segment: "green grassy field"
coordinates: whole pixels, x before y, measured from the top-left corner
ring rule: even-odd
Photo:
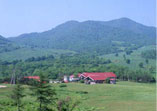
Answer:
[[[156,85],[154,84],[137,83],[131,82],[117,82],[117,84],[113,85],[109,84],[105,84],[87,85],[79,83],[66,83],[67,87],[59,87],[60,84],[51,84],[55,87],[58,97],[60,98],[64,98],[68,96],[72,97],[74,100],[78,100],[81,102],[79,106],[81,108],[95,109],[93,110],[96,111],[156,111]],[[9,101],[8,97],[7,97],[11,92],[12,88],[9,84],[7,88],[0,89],[0,101]],[[28,96],[24,98],[24,102],[34,101],[34,98]],[[26,93],[30,93],[27,86],[25,86],[26,92]],[[82,91],[87,92],[89,92],[86,94],[78,93]]]
[[[131,55],[127,55],[126,54],[125,52],[118,53],[118,55],[116,58],[115,54],[110,54],[102,56],[101,57],[108,59],[109,59],[114,63],[119,65],[123,65],[124,66],[129,67],[129,68],[134,70],[135,69],[139,69],[139,63],[142,62],[143,62],[144,66],[143,70],[144,69],[146,69],[146,70],[150,68],[151,66],[155,67],[156,65],[156,60],[150,59],[149,60],[149,64],[146,64],[145,59],[141,57],[141,52],[152,49],[155,49],[155,46],[147,46],[143,47],[138,49],[139,50],[134,50],[132,54]],[[127,64],[123,57],[124,53],[126,55],[126,57],[126,59],[130,59],[131,60],[130,64]]]

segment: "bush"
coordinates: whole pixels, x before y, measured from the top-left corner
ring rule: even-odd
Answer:
[[[104,81],[107,83],[110,83],[110,78],[108,78]]]
[[[144,68],[144,64],[141,62],[140,64],[139,62],[139,67],[142,68]]]
[[[117,53],[114,55],[117,57],[120,55]]]
[[[80,83],[84,83],[84,80],[80,80]]]
[[[131,60],[130,62],[130,59],[127,59],[126,62],[128,64],[130,64]]]
[[[57,110],[60,111],[74,111],[80,102],[78,101],[74,101],[70,98],[72,97],[68,97],[65,99],[59,100],[57,104]]]
[[[63,84],[59,85],[59,87],[67,87],[67,85],[66,84]]]
[[[76,93],[83,94],[88,94],[88,92],[86,91],[76,91]]]

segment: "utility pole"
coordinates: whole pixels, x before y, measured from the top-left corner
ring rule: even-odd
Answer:
[[[11,78],[10,84],[15,84],[16,83],[15,80],[15,76],[16,70],[14,66],[13,71]]]

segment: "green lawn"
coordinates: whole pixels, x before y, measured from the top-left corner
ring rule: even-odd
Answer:
[[[156,85],[154,84],[137,83],[131,82],[117,82],[117,84],[113,85],[109,84],[105,84],[87,85],[79,83],[66,83],[67,87],[64,87],[60,88],[59,85],[61,84],[52,84],[55,88],[59,98],[64,98],[68,96],[72,97],[74,100],[78,100],[81,102],[79,106],[79,107],[84,108],[90,108],[95,110],[93,111],[155,111],[156,107]],[[0,91],[0,101],[5,101],[10,99],[6,99],[7,97],[11,92],[11,90],[12,86],[8,85],[8,88],[1,88]],[[24,101],[34,101],[34,98],[33,98],[29,96],[24,98]],[[77,92],[84,91],[88,92],[88,94],[81,94]],[[25,86],[26,92],[29,93],[30,93],[27,86]]]

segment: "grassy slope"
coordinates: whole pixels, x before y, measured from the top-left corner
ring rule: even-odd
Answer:
[[[116,58],[115,54],[110,54],[102,56],[103,57],[107,58],[105,59],[110,59],[113,63],[118,64],[129,67],[131,69],[138,69],[139,67],[139,63],[142,62],[143,62],[146,69],[147,69],[151,66],[154,66],[155,68],[155,60],[151,59],[149,59],[149,64],[147,65],[144,58],[141,57],[141,52],[147,50],[153,49],[156,47],[154,46],[145,46],[147,47],[143,47],[137,50],[133,51],[134,52],[130,55],[126,55],[126,53],[122,52],[118,54],[120,55],[117,57]],[[127,59],[130,59],[131,61],[131,63],[129,64],[127,64],[123,57],[124,53],[125,54]]]
[[[61,88],[60,89],[59,84],[55,84],[55,88],[59,97],[63,97],[70,96],[78,99],[82,102],[81,103],[79,107],[86,107],[90,108],[92,107],[97,108],[93,111],[155,111],[156,99],[155,100],[156,95],[155,90],[155,84],[134,83],[132,83],[134,82],[119,82],[115,85],[106,84],[88,85],[77,83],[71,83],[67,84],[67,87]],[[10,88],[0,89],[0,101],[2,100],[6,100],[6,94],[7,96],[11,89],[10,86],[8,87]],[[89,93],[87,94],[81,94],[75,93],[78,91],[86,91]],[[24,101],[33,101],[35,100],[30,97],[28,97],[24,99],[26,100]]]
[[[62,50],[48,49],[43,49],[39,48],[41,49],[37,48],[33,49],[25,48],[21,48],[23,49],[19,49],[14,51],[2,53],[0,53],[0,58],[1,60],[5,60],[9,61],[8,60],[10,61],[18,59],[22,59],[22,60],[32,57],[46,56],[49,55],[55,55],[55,56],[66,53],[74,53],[76,52],[66,50]]]

